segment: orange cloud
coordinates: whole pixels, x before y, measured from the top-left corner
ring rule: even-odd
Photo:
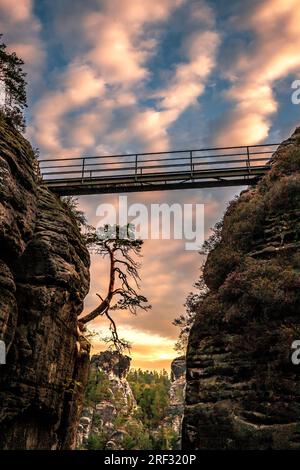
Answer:
[[[200,270],[204,257],[195,252],[185,252],[183,240],[146,240],[142,250],[141,286],[143,294],[147,296],[153,307],[149,312],[140,311],[136,317],[125,311],[113,312],[122,337],[133,341],[132,355],[133,359],[133,367],[141,367],[146,369],[161,368],[169,369],[170,361],[177,355],[173,349],[178,333],[178,329],[172,325],[173,319],[186,310],[183,305],[189,292],[194,290],[193,285],[200,275]],[[132,194],[128,195],[128,204],[142,202],[148,205],[152,203],[205,203],[205,209],[206,235],[209,235],[209,230],[220,217],[224,211],[226,204],[233,196],[236,191],[231,188],[217,190],[213,193],[202,190],[196,190],[165,192],[153,192]],[[99,303],[95,292],[105,293],[107,288],[109,263],[98,256],[93,254],[91,273],[91,289],[85,303],[85,313],[91,310]],[[96,214],[96,208],[99,203],[110,203],[117,207],[118,201],[118,195],[100,195],[80,198],[80,208],[85,211],[90,223],[96,225],[99,220]],[[103,335],[107,334],[107,319],[100,317],[90,324],[90,328],[102,331]],[[99,339],[95,339],[94,351],[103,350],[107,347]],[[156,338],[161,338],[158,344]]]
[[[7,19],[13,22],[22,22],[27,20],[31,18],[33,4],[32,0],[20,0],[16,3],[14,3],[10,0],[0,0],[0,7],[4,15],[6,15]]]
[[[168,338],[158,334],[154,334],[150,332],[140,330],[130,326],[123,326],[119,325],[119,336],[127,339],[132,345],[131,355],[132,357],[132,368],[153,369],[170,369],[170,364],[176,355],[174,348],[174,341]],[[93,347],[92,354],[106,349],[108,346],[95,336],[93,343]],[[97,328],[93,331],[100,332],[100,336],[104,336],[110,332]]]

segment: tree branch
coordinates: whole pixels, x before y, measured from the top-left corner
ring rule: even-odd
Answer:
[[[151,308],[147,303],[147,299],[143,296],[138,294],[137,290],[130,285],[129,279],[132,278],[138,290],[140,287],[138,281],[140,279],[138,270],[141,265],[129,255],[132,252],[139,257],[143,241],[140,240],[115,238],[113,228],[106,226],[99,232],[89,233],[90,245],[95,252],[100,254],[104,257],[108,255],[110,260],[110,270],[108,290],[105,299],[100,294],[96,294],[101,302],[94,310],[78,320],[82,326],[100,316],[104,315],[110,320],[110,329],[112,333],[112,341],[115,347],[124,348],[126,342],[120,339],[117,332],[116,324],[108,310],[128,309],[131,313],[136,314],[136,310],[140,308],[144,310]],[[119,298],[112,307],[112,300],[115,296],[119,296]],[[116,227],[117,235],[122,233]],[[120,286],[115,286],[117,281]]]

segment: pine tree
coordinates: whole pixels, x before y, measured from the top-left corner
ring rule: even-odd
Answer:
[[[133,258],[141,256],[141,249],[144,241],[135,238],[133,228],[129,223],[126,227],[113,226],[107,225],[100,229],[96,230],[91,227],[86,236],[86,241],[91,251],[109,259],[110,269],[109,282],[106,294],[103,296],[96,294],[100,300],[99,305],[92,311],[79,319],[80,326],[84,331],[84,325],[95,319],[99,316],[106,316],[110,323],[111,338],[103,339],[112,344],[121,354],[124,349],[129,349],[130,345],[125,341],[119,338],[116,325],[111,312],[118,310],[127,310],[133,314],[136,314],[138,309],[147,310],[151,308],[146,297],[139,293],[139,272],[140,264]]]
[[[2,42],[0,42],[0,87],[2,93],[0,104],[0,110],[7,120],[15,126],[18,130],[25,131],[25,120],[23,112],[27,105],[25,73],[22,68],[24,63],[14,52],[12,53],[7,52],[6,45]],[[0,41],[2,37],[0,33]]]

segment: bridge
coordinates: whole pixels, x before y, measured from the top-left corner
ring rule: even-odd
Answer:
[[[205,188],[253,185],[270,169],[272,161],[272,155],[279,144],[262,144],[261,145],[215,148],[209,148],[163,152],[115,155],[87,156],[61,159],[57,158],[40,160],[40,170],[43,180],[50,190],[61,196],[116,193],[195,188]]]

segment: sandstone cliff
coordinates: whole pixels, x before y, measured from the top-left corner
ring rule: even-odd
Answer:
[[[129,420],[136,407],[136,402],[129,384],[126,378],[130,368],[131,358],[114,351],[107,350],[91,357],[90,379],[86,392],[86,405],[83,410],[78,430],[77,443],[78,447],[84,448],[96,437],[100,441],[104,449],[115,449],[122,450],[123,439],[129,435],[120,424],[120,417],[124,420]]]
[[[300,449],[300,368],[291,362],[291,343],[300,337],[300,127],[292,137],[283,143],[274,155],[271,171],[256,187],[242,193],[239,198],[231,203],[225,215],[222,228],[215,235],[204,270],[204,279],[210,291],[198,305],[195,322],[190,334],[187,356],[187,379],[185,413],[183,425],[183,449]]]
[[[179,440],[180,442],[181,424],[183,415],[184,407],[184,395],[185,385],[186,365],[186,361],[185,356],[181,356],[174,359],[171,364],[171,381],[169,403],[169,407],[167,415],[167,422],[169,422],[174,430],[179,436]]]
[[[5,341],[7,352],[7,365],[0,365],[0,447],[6,449],[64,449],[73,447],[82,392],[89,366],[88,351],[78,349],[77,316],[82,312],[83,300],[89,288],[89,256],[75,221],[59,199],[48,191],[38,177],[36,158],[29,143],[16,131],[0,119],[0,339]]]

